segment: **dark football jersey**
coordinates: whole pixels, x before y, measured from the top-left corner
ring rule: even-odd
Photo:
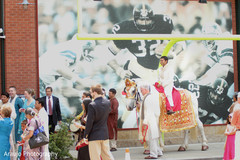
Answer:
[[[114,43],[118,48],[123,49],[127,49],[136,57],[139,64],[146,68],[155,70],[158,68],[160,59],[156,56],[154,51],[157,46],[163,42],[162,40],[114,40]],[[154,24],[154,28],[148,31],[141,31],[137,29],[134,23],[134,20],[130,20],[121,22],[122,23],[115,24],[112,30],[113,34],[171,34],[173,29],[173,24],[171,18],[165,15],[154,15],[153,19],[155,23]]]
[[[212,104],[209,98],[208,93],[210,88],[211,87],[207,86],[198,85],[189,81],[184,81],[180,83],[180,88],[183,88],[188,90],[193,93],[197,96],[199,108],[201,108],[201,110],[206,111],[206,114],[204,116],[199,113],[200,120],[205,124],[209,124],[221,118],[225,120],[227,120],[226,119],[228,115],[229,114],[227,110],[231,106],[232,102],[232,100],[226,95],[225,99],[221,102],[218,103],[220,104]]]

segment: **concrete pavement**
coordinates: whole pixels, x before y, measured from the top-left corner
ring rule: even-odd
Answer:
[[[209,143],[209,149],[206,151],[201,151],[201,144],[189,144],[187,151],[183,152],[178,152],[178,147],[181,145],[169,145],[165,146],[163,153],[164,155],[158,159],[163,160],[221,160],[223,156],[225,143],[221,142],[222,143]],[[130,152],[131,160],[143,160],[145,159],[143,158],[147,156],[142,154],[144,150],[143,147],[129,147]],[[118,148],[118,150],[112,153],[115,159],[116,160],[124,160],[125,158],[125,148]],[[71,150],[71,154],[75,157],[77,157],[77,151]]]

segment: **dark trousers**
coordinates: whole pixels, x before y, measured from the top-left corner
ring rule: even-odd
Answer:
[[[54,133],[55,129],[55,125],[53,121],[53,116],[51,115],[49,115],[49,134]]]
[[[78,152],[78,156],[77,160],[90,160],[89,151],[88,146],[89,145],[85,146],[79,149]]]

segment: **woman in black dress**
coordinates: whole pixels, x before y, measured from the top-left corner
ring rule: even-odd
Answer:
[[[84,112],[80,119],[81,125],[75,124],[76,127],[80,128],[79,132],[78,133],[78,142],[80,142],[83,138],[86,122],[87,120],[88,106],[92,101],[90,98],[85,98],[83,101],[82,105],[81,103]],[[78,151],[78,160],[90,160],[88,145],[87,145],[83,147],[81,147]]]

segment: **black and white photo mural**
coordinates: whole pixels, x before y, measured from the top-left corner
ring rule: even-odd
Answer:
[[[81,97],[83,92],[88,91],[92,84],[100,83],[106,91],[107,95],[110,88],[115,88],[117,91],[116,97],[120,103],[119,112],[118,128],[137,128],[136,112],[130,112],[126,110],[125,103],[125,99],[122,94],[125,78],[138,78],[153,84],[157,81],[159,62],[163,51],[168,42],[168,40],[77,40],[77,33],[92,34],[128,34],[130,38],[132,34],[145,34],[149,37],[154,34],[170,34],[174,35],[184,34],[219,35],[232,35],[232,10],[230,2],[218,2],[210,1],[206,4],[202,4],[197,1],[161,0],[146,0],[144,3],[137,0],[104,0],[100,1],[84,0],[41,0],[38,4],[39,57],[39,63],[40,95],[44,96],[46,86],[52,86],[54,94],[60,99],[62,114],[67,117],[69,116],[74,117],[82,111],[81,104]],[[224,124],[228,113],[228,109],[231,105],[234,92],[233,63],[233,41],[227,41],[213,40],[191,41],[187,40],[176,43],[171,49],[168,54],[169,62],[174,67],[175,75],[174,84],[176,88],[181,88],[186,89],[195,94],[198,98],[199,114],[201,121],[205,124]]]

